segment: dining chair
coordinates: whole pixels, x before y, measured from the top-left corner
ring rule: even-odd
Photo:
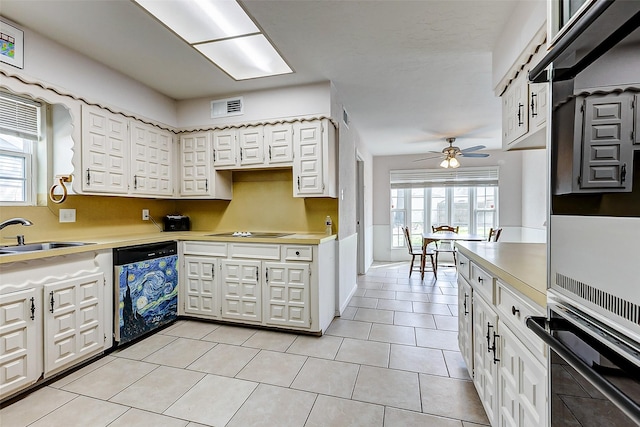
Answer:
[[[454,266],[457,266],[456,250],[454,246],[452,241],[445,240],[435,241],[435,262],[438,266],[438,256],[440,252],[452,253],[454,261]],[[459,226],[454,227],[447,225],[443,225],[439,226],[432,226],[432,232],[437,233],[452,232],[457,234],[459,231]]]
[[[424,263],[423,258],[429,255],[434,275],[437,279],[437,274],[436,263],[434,259],[435,252],[431,248],[427,248],[425,252],[422,245],[418,246],[412,245],[411,240],[410,233],[408,227],[402,227],[403,233],[405,237],[405,241],[408,248],[410,254],[412,258],[409,273],[409,278],[414,270],[415,259],[418,255],[420,258],[420,262],[417,267],[418,271],[420,271],[423,279],[424,272],[422,271]]]
[[[490,242],[497,242],[499,238],[502,231],[502,228],[498,228],[494,229],[495,228],[490,228],[488,239],[487,241]]]

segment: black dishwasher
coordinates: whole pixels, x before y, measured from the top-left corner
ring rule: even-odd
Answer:
[[[113,249],[115,292],[114,341],[120,345],[132,341],[149,333],[177,319],[178,267],[177,242],[167,242],[138,245]]]

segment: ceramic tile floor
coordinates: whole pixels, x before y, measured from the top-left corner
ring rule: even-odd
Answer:
[[[443,269],[437,282],[429,273],[421,283],[416,272],[409,280],[407,263],[376,263],[365,276],[359,276],[357,290],[343,316],[335,319],[324,336],[317,337],[184,320],[134,345],[112,353],[0,410],[0,426],[5,427],[31,426],[35,427],[200,426],[338,426],[393,427],[400,426],[469,427],[489,424],[457,347],[456,274],[455,269]]]

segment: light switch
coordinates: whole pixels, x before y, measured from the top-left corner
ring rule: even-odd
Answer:
[[[69,223],[76,222],[76,209],[60,209],[59,212],[59,222],[62,223]]]

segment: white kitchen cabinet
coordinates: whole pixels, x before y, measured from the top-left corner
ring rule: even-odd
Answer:
[[[471,378],[473,378],[473,333],[472,310],[472,288],[463,276],[459,275],[458,280],[458,342],[462,357],[465,362]]]
[[[130,134],[131,156],[131,172],[129,188],[132,194],[151,196],[161,196],[172,197],[174,192],[173,153],[174,149],[172,133],[157,128],[137,121],[132,121]]]
[[[38,355],[42,353],[42,332],[39,327],[42,321],[42,302],[41,291],[35,288],[27,289],[0,295],[0,398],[5,397],[36,382],[41,374],[38,362]]]
[[[184,260],[184,278],[183,282],[185,286],[184,292],[185,300],[183,306],[184,314],[207,318],[218,318],[220,315],[220,293],[216,275],[219,270],[219,259],[207,256],[195,256],[185,255]]]
[[[335,135],[335,129],[328,119],[296,122],[294,128],[293,146],[294,150],[293,172],[294,184],[294,197],[337,197],[336,182]]]
[[[545,426],[547,422],[547,388],[546,345],[526,327],[526,317],[544,315],[544,310],[517,292],[485,263],[481,266],[461,253],[459,257],[459,267],[463,267],[458,276],[458,301],[459,347],[491,425],[503,427]],[[468,353],[474,355],[469,361]],[[471,321],[468,315],[471,310]],[[469,299],[472,303],[469,309]]]
[[[44,319],[44,354],[45,374],[56,372],[103,350],[105,338],[103,316],[105,278],[102,272],[89,274],[58,281],[49,282],[44,284],[44,289],[46,308]]]
[[[216,171],[213,167],[213,158],[211,140],[211,132],[199,132],[181,135],[180,140],[180,196],[186,198],[212,198],[230,200],[232,196],[232,180],[230,171]]]
[[[478,294],[474,292],[472,309],[473,317],[473,368],[474,376],[473,381],[488,418],[492,426],[496,426],[498,405],[498,369],[497,362],[494,362],[495,358],[495,350],[494,346],[495,342],[494,334],[497,334],[498,320],[497,315],[489,303],[488,303]]]
[[[129,166],[128,120],[122,116],[114,114],[98,107],[83,105],[81,125],[82,131],[82,142],[81,146],[82,158],[82,191],[88,193],[100,193],[127,194],[129,178],[128,170]]]
[[[249,166],[262,166],[266,164],[266,160],[264,150],[264,134],[262,125],[251,126],[238,129],[238,143],[240,152],[239,159],[239,165],[241,168]]]
[[[239,260],[223,260],[221,263],[221,299],[222,309],[221,318],[226,319],[241,320],[245,322],[257,323],[262,321],[262,304],[261,299],[262,291],[262,287],[260,278],[261,274],[261,261]]]
[[[211,133],[213,148],[213,166],[217,169],[234,169],[238,163],[238,154],[239,148],[237,144],[238,133],[237,129],[224,129],[222,130],[215,130]]]
[[[266,324],[303,327],[308,328],[311,322],[310,309],[310,265],[305,263],[279,263],[267,262],[265,266],[265,296],[264,300],[265,314],[265,320]]]
[[[282,124],[272,124],[264,126],[264,145],[267,152],[267,164],[274,166],[293,166],[293,125],[290,123],[284,123]]]
[[[503,141],[507,146],[528,132],[529,121],[528,104],[528,86],[525,74],[520,73],[517,78],[512,81],[502,96],[503,130]]]
[[[547,372],[544,364],[535,358],[505,323],[498,321],[497,351],[499,360],[499,367],[498,426],[542,426],[546,424],[548,403],[546,399],[547,377]]]
[[[329,241],[318,244],[284,244],[256,242],[246,243],[242,242],[188,241],[182,244],[185,274],[181,275],[180,314],[200,318],[320,333],[326,330],[335,315],[335,241]]]
[[[105,286],[113,286],[112,255],[109,250],[59,256],[3,264],[0,273],[0,399],[8,398],[40,380],[53,376],[105,351],[112,346],[113,316],[113,300],[105,297]]]

